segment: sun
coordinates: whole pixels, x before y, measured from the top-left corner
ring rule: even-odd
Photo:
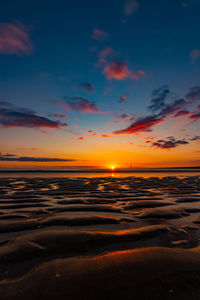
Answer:
[[[116,169],[115,168],[115,166],[113,165],[109,168],[112,170]]]

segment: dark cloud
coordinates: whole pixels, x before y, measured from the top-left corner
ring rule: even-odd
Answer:
[[[162,149],[167,149],[176,148],[177,146],[189,144],[189,142],[184,139],[178,139],[178,140],[173,137],[169,137],[168,139],[162,139],[155,142],[152,142],[151,145],[152,147],[156,147]]]
[[[73,159],[67,159],[57,158],[39,157],[35,157],[19,156],[11,154],[6,154],[4,155],[0,154],[0,161],[11,161],[28,162],[59,162],[76,161]]]
[[[198,100],[200,100],[200,87],[193,87],[193,89],[192,87],[187,95],[186,93],[186,98],[191,101]]]
[[[85,113],[98,113],[102,114],[109,113],[105,111],[101,111],[97,106],[96,102],[80,97],[64,97],[62,98],[66,101],[64,102],[57,102],[57,105],[61,106],[63,108],[68,111],[75,111]]]
[[[200,119],[200,112],[196,113],[192,113],[189,117],[189,119],[194,120],[194,121]]]
[[[162,149],[168,149],[175,148],[181,145],[186,145],[190,143],[190,141],[198,141],[200,140],[200,136],[196,136],[192,138],[190,138],[176,139],[175,137],[171,136],[165,139],[161,139],[156,141],[152,141],[150,140],[146,141],[146,143],[150,143],[152,147],[156,147]]]
[[[2,106],[0,106],[0,125],[1,127],[10,128],[15,127],[36,128],[57,129],[61,129],[62,127],[67,126],[67,123],[63,123],[59,121],[54,121],[50,119],[36,114],[32,111],[24,108],[18,108],[11,105],[7,105],[9,106],[7,108],[5,104]]]
[[[93,87],[90,83],[86,82],[85,83],[81,83],[79,84],[80,88],[81,88],[85,91],[89,93],[93,93],[94,92],[94,88]]]
[[[191,141],[195,141],[200,140],[200,136],[196,136],[190,139]]]
[[[199,105],[196,110],[196,111],[191,113],[189,117],[190,120],[196,121],[196,120],[200,119],[200,105]]]
[[[174,118],[178,118],[192,114],[187,110],[181,110],[177,112],[173,117]]]
[[[118,103],[122,103],[126,101],[127,99],[127,95],[121,95],[118,101]]]
[[[165,101],[168,97],[170,95],[170,91],[167,85],[165,85],[159,88],[154,90],[152,93],[151,105],[148,108],[148,110],[152,111],[153,113],[159,110],[164,108],[165,106]]]
[[[169,117],[167,116],[175,114],[184,108],[186,104],[186,101],[183,99],[179,99],[177,100],[176,100],[170,104],[166,105],[165,106],[161,111],[161,112],[158,114],[164,118],[165,117]]]

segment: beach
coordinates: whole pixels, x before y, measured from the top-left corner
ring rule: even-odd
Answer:
[[[149,176],[139,176],[131,174],[124,176],[117,175],[95,176],[70,177],[67,173],[66,177],[53,176],[26,176],[0,176],[0,299],[157,299],[200,299],[200,249],[199,245],[200,233],[200,175],[194,174],[177,175],[173,173],[164,177],[156,174]]]

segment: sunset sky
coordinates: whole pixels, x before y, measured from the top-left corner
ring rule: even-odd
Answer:
[[[10,0],[1,2],[0,18],[0,168],[77,168],[81,167],[96,168],[108,168],[113,165],[119,168],[131,167],[153,167],[200,166],[200,0],[103,0],[99,1],[85,0],[63,1],[59,0],[21,1]]]

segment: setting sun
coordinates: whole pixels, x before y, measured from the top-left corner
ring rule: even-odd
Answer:
[[[113,165],[109,168],[112,170],[116,169],[115,168],[115,166]]]

